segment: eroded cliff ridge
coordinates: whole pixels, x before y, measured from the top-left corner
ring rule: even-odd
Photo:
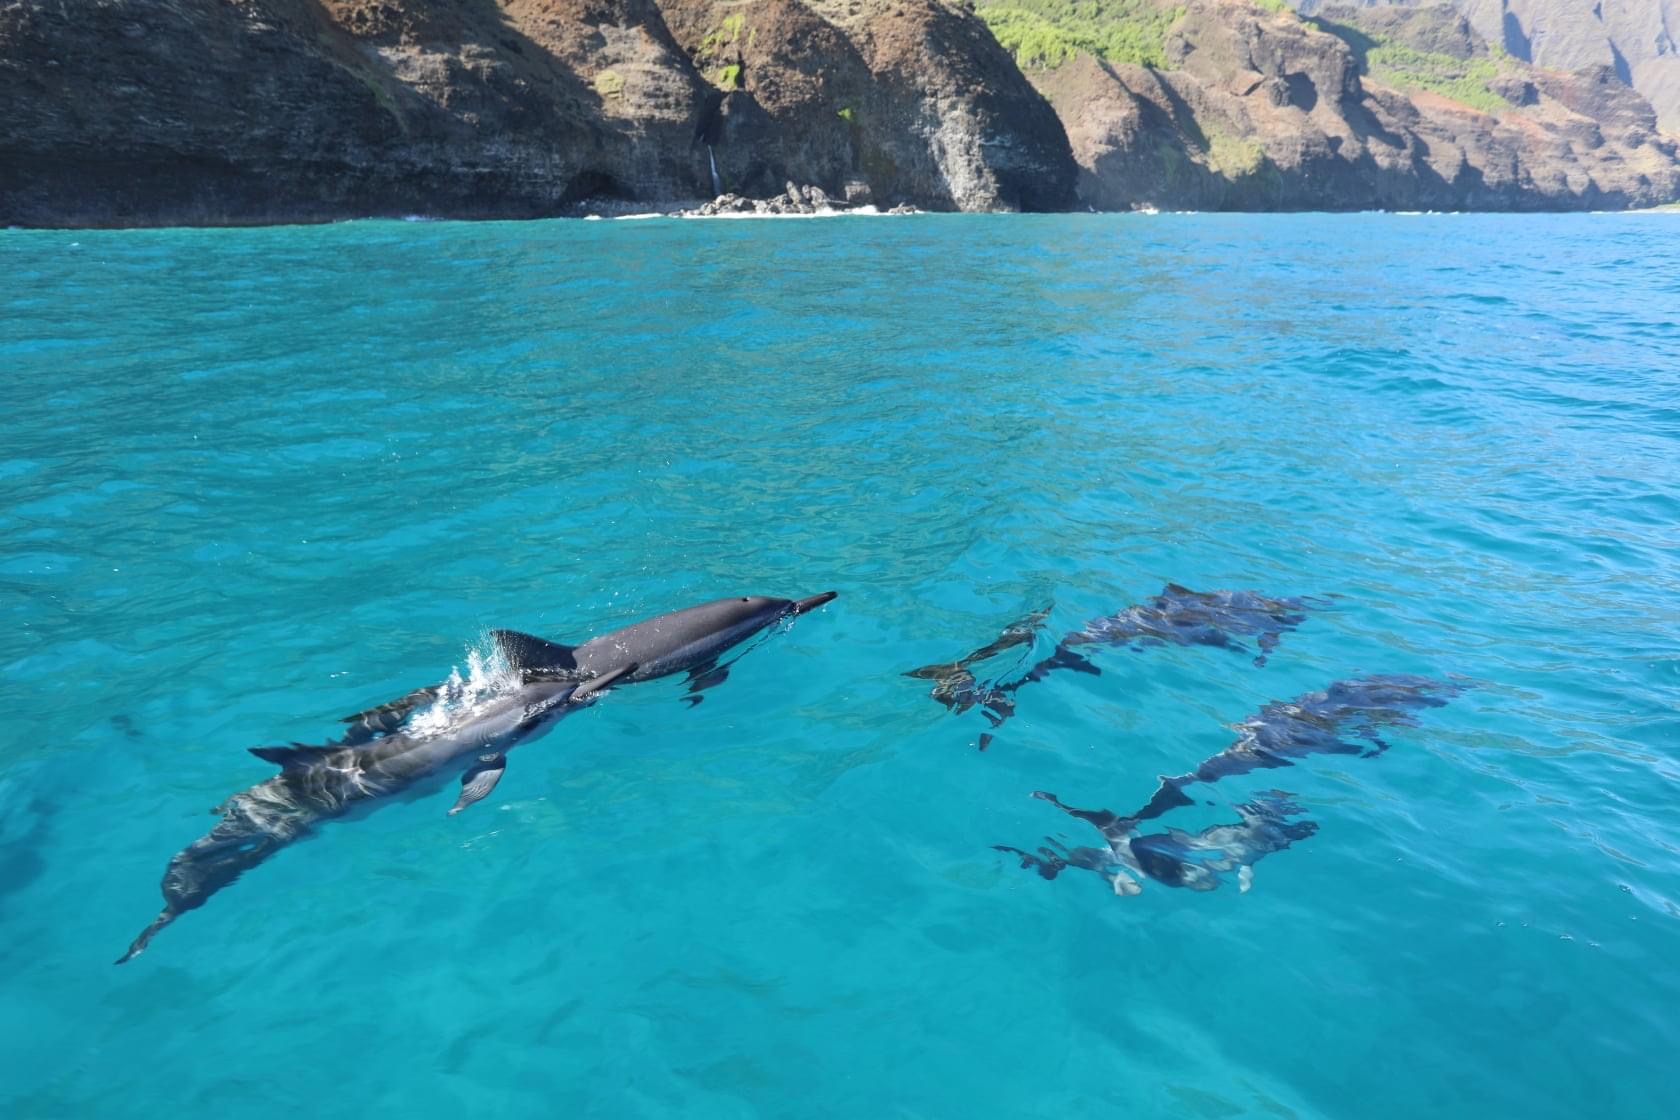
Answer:
[[[1203,209],[1588,209],[1656,205],[1680,195],[1680,167],[1675,138],[1661,133],[1650,104],[1606,66],[1570,73],[1531,66],[1490,45],[1452,8],[1330,7],[1305,20],[1279,2],[1271,9],[1236,0],[1189,0],[1171,7],[1135,0],[1132,4],[1170,15],[1148,42],[1111,36],[1118,49],[1066,51],[1049,31],[1016,39],[1025,70],[1062,116],[1079,165],[1081,201],[1099,210],[1138,206]],[[1052,30],[1063,0],[1008,0],[1049,9]]]
[[[1680,0],[1380,0],[1422,6],[1452,2],[1486,40],[1521,60],[1555,70],[1570,71],[1610,67],[1620,80],[1650,101],[1662,125],[1672,133],[1680,130]],[[1344,6],[1354,0],[1288,0],[1302,14],[1316,14],[1326,6]],[[1367,7],[1376,0],[1356,0]]]
[[[1071,206],[1074,167],[1057,118],[969,9],[932,0],[820,4],[623,0],[0,0],[0,224],[125,224],[283,221],[403,213],[513,217],[560,213],[583,200],[639,200],[656,205],[713,195],[712,154],[728,189],[782,189],[787,179],[930,209],[1037,209]],[[720,58],[707,80],[691,55]]]
[[[1532,66],[1487,40],[1451,8],[1324,7],[1310,20],[1268,0],[0,0],[0,224],[95,225],[300,221],[371,215],[540,216],[613,206],[676,207],[724,194],[943,210],[1420,208],[1555,209],[1651,205],[1680,198],[1680,156],[1650,106],[1612,62],[1571,71]]]

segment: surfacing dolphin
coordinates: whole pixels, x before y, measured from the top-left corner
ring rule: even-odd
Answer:
[[[156,933],[289,843],[310,834],[318,824],[401,793],[419,792],[425,781],[470,758],[452,814],[487,796],[504,771],[506,751],[541,736],[567,715],[592,702],[610,687],[688,671],[690,699],[728,675],[718,658],[742,641],[782,620],[813,610],[837,597],[829,591],[801,600],[760,597],[731,597],[665,614],[600,636],[573,647],[512,631],[491,632],[509,670],[490,687],[474,693],[453,682],[415,691],[398,700],[345,719],[352,729],[342,740],[324,745],[251,748],[252,754],[280,765],[281,773],[231,797],[215,810],[222,816],[209,832],[172,857],[162,880],[163,909],[116,962],[123,963],[143,952]]]
[[[970,666],[1006,649],[1032,641],[1049,607],[1011,624],[993,642],[952,663],[921,667],[905,675],[937,681],[930,695],[957,714],[978,705],[994,730],[1015,713],[1014,694],[1027,683],[1041,681],[1058,668],[1099,675],[1102,670],[1077,648],[1093,644],[1140,649],[1164,645],[1221,647],[1247,652],[1239,636],[1254,636],[1259,650],[1253,664],[1262,666],[1283,635],[1306,621],[1306,611],[1324,605],[1321,601],[1305,597],[1274,598],[1251,590],[1219,590],[1200,593],[1169,582],[1158,596],[1110,615],[1088,621],[1084,627],[1063,637],[1049,656],[1034,664],[1023,676],[1013,680],[977,680]],[[984,751],[994,737],[988,733],[979,736],[979,748]]]
[[[1034,793],[1070,815],[1088,822],[1104,836],[1104,847],[1067,847],[1050,838],[1034,853],[1001,844],[994,848],[1020,857],[1022,868],[1034,868],[1044,879],[1053,879],[1068,866],[1095,872],[1108,881],[1117,895],[1135,895],[1142,891],[1141,878],[1198,891],[1216,890],[1223,875],[1234,871],[1240,890],[1246,892],[1252,884],[1253,866],[1264,857],[1314,835],[1318,827],[1314,821],[1290,819],[1303,812],[1283,791],[1266,791],[1235,807],[1240,820],[1227,824],[1217,824],[1193,833],[1170,827],[1165,833],[1138,834],[1136,822],[1104,810],[1075,809],[1063,804],[1051,793]]]
[[[1312,754],[1375,755],[1389,748],[1376,729],[1383,726],[1417,726],[1414,710],[1443,706],[1466,686],[1414,675],[1389,674],[1338,681],[1319,692],[1308,693],[1291,701],[1266,703],[1258,713],[1236,726],[1239,736],[1228,748],[1184,774],[1161,778],[1161,784],[1148,803],[1128,819],[1134,823],[1158,817],[1170,809],[1193,803],[1182,787],[1259,770],[1292,766],[1295,760]],[[1345,728],[1364,743],[1341,738]]]

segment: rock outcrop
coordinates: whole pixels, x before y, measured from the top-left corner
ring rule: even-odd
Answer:
[[[15,0],[0,14],[0,205],[0,222],[43,224],[255,222],[414,212],[471,216],[523,216],[550,213],[591,194],[701,194],[702,163],[689,142],[704,88],[648,0],[464,0],[454,3],[393,0]]]
[[[755,0],[659,0],[670,27],[704,74],[719,87],[717,120],[710,123],[724,188],[751,194],[773,191],[788,178],[818,184],[834,195],[846,196],[848,183],[866,183],[870,199],[883,206],[905,203],[928,209],[1062,210],[1072,205],[1075,170],[1061,123],[988,30],[967,8],[933,0]]]
[[[1453,4],[1487,42],[1498,46],[1515,58],[1550,70],[1569,71],[1609,67],[1618,78],[1649,101],[1666,131],[1680,132],[1680,0],[1287,0],[1302,15],[1320,15],[1327,7],[1391,5],[1430,7]]]
[[[929,209],[1056,208],[1071,204],[1074,167],[1057,119],[970,11],[935,0],[848,0],[828,10],[775,0],[731,5],[757,22],[735,48],[747,66],[705,76],[672,32],[730,18],[699,0],[357,0],[0,0],[0,224],[70,225],[269,222],[412,213],[475,217],[556,215],[598,197],[667,205],[715,195],[707,140],[735,188],[775,190],[784,178]]]
[[[1495,55],[1461,17],[1447,9],[1328,9],[1313,22],[1234,0],[1190,0],[1165,40],[1160,68],[1106,62],[1085,53],[1056,68],[1027,70],[1061,115],[1080,166],[1079,197],[1093,208],[1292,209],[1581,209],[1654,205],[1680,197],[1680,163],[1674,139],[1660,134],[1650,105],[1606,70],[1569,74],[1537,69]],[[1390,74],[1375,63],[1392,58],[1399,69]],[[1407,82],[1407,65],[1419,71],[1418,84]]]

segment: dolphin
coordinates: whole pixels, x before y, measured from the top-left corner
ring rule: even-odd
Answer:
[[[1186,646],[1198,645],[1246,651],[1238,636],[1256,636],[1258,651],[1252,662],[1261,668],[1282,637],[1306,620],[1306,610],[1323,604],[1307,597],[1271,597],[1252,590],[1195,591],[1169,582],[1159,595],[1110,615],[1088,621],[1083,628],[1062,638],[1052,655],[1034,666],[1023,680],[1039,680],[1058,667],[1097,674],[1101,671],[1073,650],[1080,645],[1097,644],[1138,648],[1169,645]]]
[[[996,639],[952,662],[924,666],[904,673],[909,677],[935,681],[930,696],[956,715],[978,706],[994,728],[1015,713],[1010,687],[998,685],[996,681],[979,682],[970,667],[1013,648],[1033,642],[1052,608],[1050,604],[1008,624]]]
[[[507,750],[542,736],[567,715],[590,704],[611,687],[688,671],[688,700],[698,704],[702,690],[720,683],[729,672],[720,655],[775,623],[814,610],[837,597],[833,591],[798,600],[756,596],[726,598],[661,615],[571,646],[510,630],[492,630],[492,638],[508,669],[486,687],[468,688],[456,678],[346,718],[351,728],[342,739],[325,744],[250,748],[252,753],[281,767],[280,773],[229,798],[214,811],[222,815],[209,832],[173,856],[162,879],[163,909],[115,963],[122,964],[143,952],[153,937],[182,913],[196,908],[285,845],[310,834],[317,825],[403,793],[419,792],[427,780],[470,758],[451,816],[488,795],[505,770]]]
[[[1291,701],[1267,703],[1257,714],[1237,725],[1238,738],[1228,747],[1184,774],[1161,777],[1160,786],[1147,804],[1128,818],[1133,823],[1157,817],[1175,807],[1193,803],[1182,787],[1260,770],[1291,766],[1296,759],[1314,754],[1349,754],[1370,757],[1389,748],[1376,731],[1380,726],[1417,726],[1413,710],[1443,706],[1463,691],[1464,685],[1409,674],[1383,674],[1333,682],[1326,689],[1302,695]],[[1345,726],[1363,743],[1341,738]]]
[[[952,663],[924,666],[905,675],[936,681],[931,696],[955,713],[978,705],[994,731],[1016,712],[1014,694],[1026,684],[1043,680],[1059,668],[1100,676],[1102,670],[1077,648],[1095,644],[1141,649],[1154,646],[1210,646],[1247,652],[1238,636],[1255,636],[1258,650],[1253,663],[1262,667],[1282,637],[1306,620],[1305,611],[1325,605],[1309,597],[1271,597],[1252,590],[1195,591],[1169,582],[1158,596],[1089,622],[1060,639],[1053,651],[1016,680],[977,680],[969,666],[1006,649],[1033,641],[1049,607],[1008,625],[996,640]],[[978,747],[984,751],[994,737],[988,732],[979,737]]]
[[[1135,821],[1104,810],[1086,810],[1067,807],[1052,794],[1038,792],[1033,795],[1096,827],[1106,841],[1103,847],[1067,847],[1048,837],[1036,854],[1005,845],[993,845],[996,850],[1019,856],[1022,868],[1035,868],[1042,878],[1053,879],[1068,866],[1092,871],[1105,878],[1118,896],[1141,893],[1140,877],[1196,891],[1212,891],[1220,885],[1222,873],[1234,872],[1241,892],[1251,889],[1254,865],[1261,859],[1315,834],[1319,826],[1311,820],[1291,820],[1303,812],[1287,793],[1275,790],[1259,793],[1250,801],[1235,805],[1239,821],[1217,824],[1193,833],[1171,827],[1164,833],[1138,834]]]

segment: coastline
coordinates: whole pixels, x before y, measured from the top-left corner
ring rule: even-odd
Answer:
[[[728,222],[924,218],[983,220],[1018,218],[1032,220],[1052,218],[1113,219],[1216,218],[1290,218],[1312,216],[1335,220],[1366,217],[1424,218],[1469,218],[1480,217],[1542,219],[1577,217],[1680,216],[1680,202],[1656,206],[1615,209],[1523,210],[1496,211],[1355,209],[1335,210],[1244,210],[1146,209],[1099,211],[1082,209],[1057,212],[957,211],[904,210],[894,213],[871,207],[826,210],[810,213],[751,213],[695,214],[680,208],[651,210],[637,206],[609,213],[573,212],[521,217],[408,214],[368,214],[307,220],[251,221],[220,223],[72,226],[0,226],[0,234],[91,234],[133,232],[282,230],[369,224],[540,224],[550,222]]]

